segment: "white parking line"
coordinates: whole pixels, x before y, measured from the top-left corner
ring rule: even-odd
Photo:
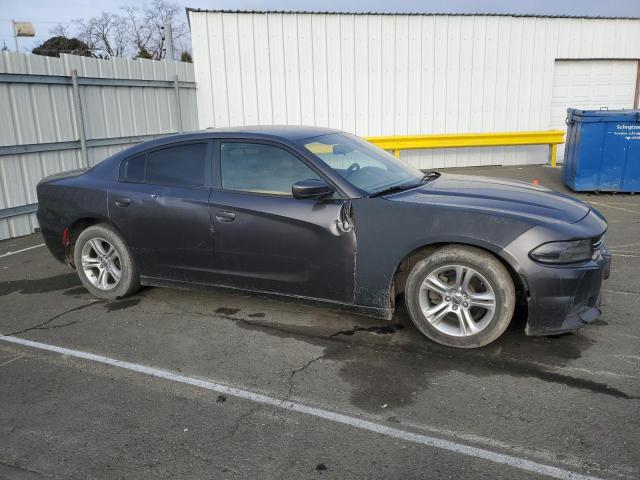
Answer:
[[[617,210],[635,214],[640,216],[640,212],[621,207],[617,207],[612,204],[606,204],[602,203],[590,202],[592,205],[599,206],[605,208],[611,208]]]
[[[221,393],[277,408],[301,413],[345,425],[414,443],[449,451],[463,455],[482,459],[522,470],[563,480],[600,480],[596,477],[581,474],[568,470],[489,450],[395,428],[354,417],[341,414],[327,410],[276,398],[245,390],[156,368],[128,362],[108,357],[11,336],[0,336],[1,341],[30,347],[112,366],[158,378],[164,379]]]
[[[600,290],[607,293],[612,293],[624,295],[631,295],[636,296],[640,295],[640,293],[631,291],[604,289]]]
[[[604,203],[600,202],[599,205],[622,205],[635,206],[640,207],[640,203],[628,202],[620,202],[608,203]],[[595,205],[595,202],[587,202],[590,203],[594,203]]]
[[[0,255],[0,259],[1,258],[13,255],[27,251],[44,246],[45,245],[44,243],[18,250],[16,251],[10,251]]]
[[[623,254],[619,253],[611,252],[611,255],[615,257],[635,258],[640,258],[640,255],[627,254]]]
[[[606,245],[612,250],[617,250],[628,247],[640,246],[640,243],[630,243],[632,244],[616,245]]]

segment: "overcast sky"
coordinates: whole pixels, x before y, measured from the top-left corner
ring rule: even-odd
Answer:
[[[527,1],[511,0],[396,0],[392,2],[388,0],[191,0],[172,0],[181,6],[208,9],[289,10],[336,11],[414,12],[435,13],[518,13],[549,15],[604,16],[627,16],[640,17],[640,0],[531,0]],[[49,37],[49,30],[57,23],[69,23],[74,19],[91,17],[99,14],[102,10],[115,12],[123,5],[144,6],[145,0],[101,0],[97,1],[67,0],[0,0],[0,47],[4,41],[10,49],[14,49],[11,24],[11,19],[34,22],[36,30],[36,39],[19,39],[21,51],[29,51],[35,45]]]

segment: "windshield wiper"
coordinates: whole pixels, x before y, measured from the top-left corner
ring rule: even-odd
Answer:
[[[434,180],[438,178],[441,174],[437,172],[428,172],[420,179],[419,183],[413,183],[391,186],[374,193],[369,196],[372,197],[376,197],[388,194],[406,190],[419,187],[425,183],[425,182]]]
[[[402,191],[418,187],[422,185],[422,182],[415,184],[405,184],[393,186],[384,189],[376,192],[370,195],[370,197],[377,197],[388,194]]]
[[[433,171],[429,171],[431,172],[428,172],[422,177],[421,182],[424,182],[434,180],[440,177],[441,175],[440,173]]]

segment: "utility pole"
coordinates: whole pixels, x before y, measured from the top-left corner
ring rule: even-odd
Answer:
[[[15,50],[18,54],[19,51],[18,38],[17,32],[16,23],[13,19],[12,21],[13,33],[15,45]]]
[[[167,22],[163,27],[164,33],[165,55],[165,60],[169,59],[170,60],[174,60],[173,42],[172,29],[171,23]]]

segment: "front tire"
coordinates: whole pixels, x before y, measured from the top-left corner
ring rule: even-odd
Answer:
[[[112,300],[128,296],[136,292],[140,286],[139,277],[135,263],[126,245],[119,235],[111,228],[105,224],[97,224],[89,227],[82,231],[76,240],[74,247],[74,261],[79,278],[85,287],[95,296],[102,299]]]
[[[433,341],[447,346],[461,348],[476,348],[489,344],[500,336],[510,323],[515,307],[515,289],[513,281],[505,266],[494,256],[483,250],[474,247],[459,245],[450,245],[437,250],[424,259],[415,264],[408,277],[405,292],[405,300],[412,321],[421,333]]]

